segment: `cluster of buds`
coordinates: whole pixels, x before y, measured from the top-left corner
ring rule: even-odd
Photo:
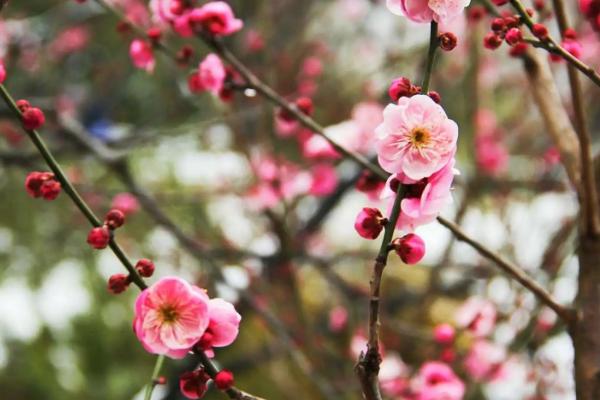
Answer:
[[[445,32],[439,35],[438,36],[438,40],[439,46],[442,50],[447,51],[451,51],[457,46],[458,40],[456,36],[456,35],[451,32]]]
[[[26,178],[25,183],[25,187],[28,194],[34,198],[42,198],[46,200],[55,200],[60,193],[61,189],[61,183],[56,179],[54,174],[50,172],[30,172]]]
[[[108,281],[107,286],[108,291],[114,294],[118,294],[124,292],[128,287],[132,281],[131,275],[121,273],[117,273],[110,276]],[[153,275],[155,268],[154,264],[151,260],[147,259],[141,259],[136,263],[135,268],[138,274],[142,277],[150,277]]]
[[[180,376],[179,384],[181,392],[187,399],[198,399],[204,396],[208,389],[208,382],[212,379],[203,368],[199,368],[192,371],[187,371]],[[233,374],[227,370],[222,370],[217,373],[213,380],[216,387],[221,390],[228,390],[233,386],[234,382]]]
[[[393,101],[396,102],[403,97],[411,97],[422,93],[422,89],[420,86],[412,84],[408,78],[404,77],[399,77],[394,80],[388,89],[388,94]],[[430,97],[437,103],[441,103],[441,97],[436,91],[430,91],[426,94]]]
[[[116,229],[122,226],[125,222],[125,216],[123,212],[117,209],[112,209],[106,214],[104,222],[102,226],[92,228],[88,234],[87,243],[92,247],[99,250],[107,247],[112,236],[112,232]]]
[[[494,50],[501,46],[501,45],[504,40],[511,47],[510,54],[513,56],[517,56],[521,55],[526,51],[528,46],[526,42],[523,41],[523,35],[520,26],[522,25],[522,21],[520,17],[512,15],[508,15],[503,17],[494,18],[491,23],[491,30],[484,38],[484,46],[489,49]]]
[[[27,100],[18,100],[16,104],[22,115],[22,124],[24,129],[29,130],[35,130],[40,128],[45,122],[45,116],[42,110],[36,107],[32,107]]]

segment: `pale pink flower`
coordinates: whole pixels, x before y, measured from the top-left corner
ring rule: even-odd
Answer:
[[[380,164],[387,171],[391,173],[404,173],[409,179],[420,180],[429,176],[446,166],[455,153],[458,134],[458,127],[455,122],[447,118],[443,108],[426,95],[416,95],[411,97],[403,97],[399,99],[398,104],[389,104],[383,111],[383,123],[376,128],[376,140],[375,144]]]
[[[404,16],[415,22],[422,23],[428,23],[433,20],[437,22],[447,21],[452,19],[461,14],[465,8],[470,4],[470,0],[387,0],[387,7],[393,14]]]
[[[204,290],[189,284],[185,281],[177,277],[165,277],[140,293],[135,304],[135,316],[133,324],[134,332],[146,350],[151,353],[167,355],[172,358],[183,358],[196,343],[201,339],[209,325],[209,299]]]
[[[310,171],[312,180],[309,193],[315,196],[325,196],[330,194],[336,189],[338,182],[338,175],[335,167],[330,164],[324,163],[313,166]]]
[[[445,167],[428,177],[418,180],[414,180],[401,173],[393,175],[389,178],[385,188],[381,196],[383,198],[390,198],[390,207],[395,197],[398,182],[402,183],[406,188],[405,194],[401,204],[401,213],[398,220],[397,227],[403,230],[413,230],[418,226],[432,222],[439,214],[444,207],[452,203],[451,188],[454,177],[458,172],[454,168],[455,160],[451,159]]]
[[[119,210],[126,215],[133,214],[139,210],[139,203],[137,199],[134,195],[124,192],[126,193],[120,193],[114,196],[111,207]]]
[[[309,159],[336,159],[341,158],[339,154],[331,144],[323,137],[312,132],[308,135],[298,135],[299,138],[303,156]]]
[[[204,31],[213,35],[223,36],[230,35],[242,29],[243,25],[243,22],[235,17],[231,8],[228,4],[222,1],[214,1],[205,4],[199,8],[193,10],[190,15],[190,21],[201,26]]]
[[[465,393],[465,386],[461,379],[454,373],[450,366],[442,362],[434,361],[424,363],[413,381],[413,389],[416,393],[415,400],[462,400]]]
[[[155,59],[153,51],[151,45],[144,41],[139,39],[132,40],[130,47],[130,56],[135,67],[146,70],[148,72],[153,72],[155,65]]]
[[[407,378],[408,374],[408,368],[399,355],[394,353],[395,354],[389,354],[382,358],[382,361],[380,365],[379,378],[382,391],[390,397],[400,396],[409,390],[409,383]]]
[[[496,319],[496,309],[493,303],[481,297],[470,297],[459,309],[455,315],[455,319],[458,326],[469,330],[475,337],[481,337],[489,335],[494,330]]]
[[[488,381],[496,379],[500,377],[501,367],[506,358],[506,352],[505,348],[492,342],[485,340],[477,340],[471,347],[465,359],[464,364],[466,370],[474,380],[481,381]]]
[[[59,58],[64,56],[81,50],[88,45],[90,36],[89,31],[86,26],[74,26],[66,29],[59,33],[53,41],[48,46],[50,53],[55,57]]]
[[[318,57],[312,56],[306,58],[303,63],[301,68],[302,74],[308,77],[316,77],[322,74],[323,70],[323,63]]]
[[[210,357],[214,356],[213,347],[224,347],[229,345],[234,342],[238,335],[241,317],[232,304],[220,298],[210,299],[208,309],[209,323],[198,344],[205,352]]]
[[[218,95],[224,84],[226,76],[226,70],[220,58],[215,54],[208,54],[199,65],[198,70],[198,83],[203,89],[210,92],[215,95]]]
[[[350,344],[349,353],[350,351],[350,355],[354,360],[358,359],[361,354],[367,351],[368,340],[364,333],[360,331],[355,332],[351,339]],[[386,351],[382,343],[379,343],[379,352],[383,359],[386,355]]]

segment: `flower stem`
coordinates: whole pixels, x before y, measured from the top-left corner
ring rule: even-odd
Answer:
[[[425,74],[423,78],[422,89],[422,93],[426,94],[429,90],[430,81],[434,63],[435,59],[436,51],[438,47],[438,23],[432,20],[430,27],[430,34],[429,47],[427,57],[426,65]]]
[[[164,355],[159,355],[156,360],[150,383],[147,385],[145,393],[144,400],[150,400],[153,390],[156,385],[156,381],[160,373],[165,357]]]

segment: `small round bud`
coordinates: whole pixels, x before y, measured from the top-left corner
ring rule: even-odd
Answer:
[[[501,6],[507,4],[509,0],[493,0],[493,3],[497,6]]]
[[[30,108],[30,104],[27,100],[21,99],[16,101],[16,104],[20,111],[23,113],[29,108]]]
[[[110,240],[110,234],[109,229],[105,226],[100,227],[96,227],[91,229],[88,235],[87,239],[87,243],[92,247],[96,249],[102,249],[106,248]]]
[[[34,130],[40,128],[45,122],[45,116],[43,112],[39,108],[35,107],[28,107],[22,114],[22,119],[23,127],[27,130]]]
[[[533,3],[534,8],[538,11],[542,11],[545,7],[545,0],[534,0]]]
[[[422,259],[425,254],[425,243],[421,237],[412,233],[410,233],[400,238],[397,238],[392,241],[392,247],[404,263],[409,264],[416,264]]]
[[[160,28],[156,27],[150,27],[146,32],[146,34],[148,38],[151,42],[155,44],[159,42],[162,36],[162,32]]]
[[[44,199],[49,201],[53,200],[57,198],[61,191],[61,183],[54,179],[50,179],[43,182],[40,188],[41,195]]]
[[[214,379],[215,385],[218,389],[223,390],[227,390],[231,388],[233,386],[234,382],[234,378],[233,373],[227,370],[220,370],[216,375]]]
[[[510,45],[513,46],[521,42],[523,38],[521,30],[518,28],[512,28],[506,33],[505,38],[506,42]]]
[[[435,103],[440,104],[441,102],[441,97],[439,93],[435,91],[429,91],[427,94]]]
[[[375,208],[363,208],[357,216],[354,226],[356,231],[361,237],[372,240],[378,237],[387,222],[379,210]]]
[[[576,31],[572,28],[568,28],[564,30],[563,37],[566,39],[570,39],[574,40],[577,39],[578,35]]]
[[[145,277],[151,277],[153,274],[155,269],[155,265],[154,264],[151,260],[147,259],[140,259],[136,264],[135,268],[140,275],[140,276]]]
[[[190,61],[194,53],[193,49],[192,47],[188,45],[184,45],[177,53],[176,55],[176,59],[177,63],[181,66],[183,66],[187,65]]]
[[[528,48],[528,44],[524,42],[520,42],[510,48],[509,54],[513,57],[517,57],[522,55],[526,52]]]
[[[491,23],[491,28],[494,32],[498,33],[503,32],[506,28],[506,24],[503,18],[494,18]]]
[[[434,329],[434,340],[439,344],[448,345],[454,342],[455,336],[455,330],[453,326],[446,323],[437,325]]]
[[[393,101],[398,101],[402,97],[411,97],[421,92],[421,88],[419,86],[413,85],[409,79],[405,77],[401,77],[394,80],[388,89],[388,93],[390,97]]]
[[[548,36],[548,30],[546,26],[542,24],[538,23],[532,25],[532,32],[537,38],[541,40],[545,40]]]
[[[500,36],[499,36],[493,32],[489,32],[484,38],[483,43],[484,41],[484,46],[488,49],[493,50],[497,49],[502,44],[502,40]]]
[[[438,36],[439,46],[442,50],[447,51],[451,51],[457,46],[458,40],[456,36],[456,35],[451,32],[447,32],[443,33]]]
[[[48,181],[54,180],[54,174],[49,172],[39,172],[35,171],[28,174],[25,181],[25,187],[27,192],[31,197],[36,198],[43,197],[42,188],[43,184]]]
[[[117,209],[112,209],[106,214],[105,219],[105,223],[108,227],[109,228],[114,230],[122,226],[125,222],[125,215],[121,210]]]
[[[312,100],[308,97],[301,97],[296,100],[296,105],[300,111],[307,115],[312,115],[314,108]]]
[[[166,377],[161,375],[156,378],[154,382],[157,385],[165,385],[167,383],[167,379]]]
[[[110,276],[108,281],[107,288],[110,292],[114,294],[118,294],[124,292],[130,284],[131,280],[128,275],[119,273],[120,274],[115,274]]]
[[[456,354],[454,350],[450,347],[443,349],[440,355],[440,359],[444,362],[449,364],[455,361],[456,357]]]

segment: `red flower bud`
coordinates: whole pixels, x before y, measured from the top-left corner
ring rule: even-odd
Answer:
[[[109,242],[110,238],[110,234],[109,229],[105,226],[100,227],[96,227],[91,229],[88,235],[87,239],[87,243],[91,246],[96,249],[102,249],[106,248]]]
[[[25,183],[25,187],[27,192],[31,197],[38,198],[44,196],[42,192],[42,185],[46,182],[54,179],[54,174],[49,172],[30,172],[26,178]],[[44,190],[50,190],[48,188]]]
[[[227,370],[220,370],[216,375],[214,379],[215,386],[219,389],[222,390],[227,390],[231,388],[233,386],[234,382],[234,378],[233,373]]]
[[[489,32],[484,38],[484,45],[487,49],[494,50],[498,48],[502,44],[502,40],[500,36],[499,36],[493,32]]]
[[[439,93],[435,91],[429,91],[427,94],[433,101],[439,104],[441,103],[441,97]]]
[[[27,100],[21,99],[22,100],[17,100],[16,103],[17,106],[21,112],[22,113],[24,113],[29,107],[30,109],[30,104]]]
[[[112,209],[106,214],[104,223],[111,229],[116,229],[122,226],[125,222],[125,217],[124,213],[120,210],[116,209]]]
[[[154,264],[151,260],[147,259],[140,259],[136,264],[135,268],[140,275],[140,276],[145,277],[151,277],[153,274],[155,269],[155,265]]]
[[[50,179],[43,182],[40,188],[41,196],[46,200],[53,200],[57,198],[60,193],[61,189],[61,183],[54,179]]]
[[[399,238],[397,238],[392,241],[392,246],[393,248],[404,263],[409,264],[416,264],[422,259],[425,253],[425,244],[422,238],[415,234],[411,233]]]
[[[520,42],[510,48],[509,54],[514,57],[517,57],[522,55],[526,52],[528,48],[528,44],[524,42]]]
[[[146,34],[149,40],[153,43],[158,43],[160,40],[162,36],[162,32],[160,28],[156,27],[150,27],[146,32]]]
[[[118,294],[124,292],[127,288],[131,282],[129,275],[118,273],[120,274],[115,274],[110,276],[108,281],[107,288],[110,292],[114,294]]]
[[[301,97],[296,100],[296,105],[300,111],[301,111],[305,114],[311,116],[314,110],[313,103],[311,99],[307,97]]]
[[[440,34],[438,37],[439,42],[439,46],[442,50],[446,51],[450,51],[454,49],[457,45],[458,40],[456,36],[456,35],[451,32],[447,32]]]
[[[411,97],[421,92],[421,88],[418,86],[412,84],[408,78],[404,77],[401,77],[394,80],[388,89],[388,93],[391,99],[396,102],[402,97]]]
[[[202,397],[206,393],[207,389],[207,383],[210,378],[203,369],[198,369],[194,371],[189,371],[184,373],[180,376],[179,385],[181,393],[188,399],[198,399]]]
[[[381,232],[387,222],[379,210],[375,208],[363,208],[359,214],[358,214],[354,225],[355,229],[361,237],[368,239],[375,239]]]
[[[491,23],[491,28],[494,32],[498,33],[503,32],[506,28],[506,24],[503,18],[494,18]]]
[[[542,24],[538,23],[537,23],[532,26],[532,33],[538,38],[542,40],[546,39],[548,36],[548,30],[546,26]]]
[[[45,116],[43,112],[39,108],[33,107],[28,107],[22,114],[22,119],[23,127],[27,130],[33,130],[37,129],[42,126],[45,122]]]
[[[523,38],[521,30],[518,28],[512,28],[506,33],[505,38],[506,42],[510,45],[513,46],[521,42]]]

